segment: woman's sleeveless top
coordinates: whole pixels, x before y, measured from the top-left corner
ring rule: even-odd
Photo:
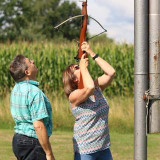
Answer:
[[[97,86],[94,91],[95,101],[90,97],[87,100],[76,107],[71,107],[72,112],[75,118],[73,141],[74,152],[77,152],[81,154],[88,154],[103,150],[109,147],[110,145],[110,140],[108,124],[108,117],[109,107],[107,101],[103,95],[101,90]]]

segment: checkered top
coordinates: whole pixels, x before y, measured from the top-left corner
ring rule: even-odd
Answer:
[[[84,102],[80,105],[76,107],[71,106],[72,112],[75,118],[74,130],[73,139],[74,152],[77,152],[81,154],[88,154],[103,150],[109,148],[110,144],[110,140],[108,124],[108,116],[109,108],[108,104],[99,87],[96,87],[94,93],[95,97],[95,101],[93,101],[91,97],[90,97]]]
[[[16,84],[13,89],[11,93],[10,102],[11,102],[10,107],[12,116],[15,122],[15,126],[14,129],[16,133],[22,134],[31,137],[37,138],[37,136],[33,126],[33,121],[44,119],[43,120],[47,130],[48,136],[51,136],[52,132],[52,111],[50,103],[48,99],[45,95],[38,87],[39,83],[35,81],[29,80],[27,81],[21,81],[17,83]]]

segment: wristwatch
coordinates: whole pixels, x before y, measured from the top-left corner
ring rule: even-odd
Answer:
[[[91,58],[94,60],[100,55],[97,54],[93,57]]]

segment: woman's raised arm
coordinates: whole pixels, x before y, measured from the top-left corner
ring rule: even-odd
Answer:
[[[96,79],[95,81],[96,85],[97,85],[102,89],[100,90],[104,90],[111,82],[112,81],[115,74],[115,69],[107,62],[92,51],[88,43],[87,42],[83,42],[82,45],[82,50],[86,52],[87,54],[91,56],[104,72],[104,74]]]
[[[93,94],[94,88],[94,82],[92,78],[89,73],[88,68],[88,58],[85,58],[85,54],[83,54],[81,59],[80,62],[80,70],[76,70],[75,73],[74,72],[76,78],[75,81],[76,82],[78,83],[80,79],[80,74],[81,72],[84,88],[82,89],[77,89],[70,94],[69,99],[72,105],[73,106],[77,106],[81,103],[85,101],[89,96]]]

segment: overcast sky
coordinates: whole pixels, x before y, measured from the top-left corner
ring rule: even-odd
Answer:
[[[117,42],[122,42],[133,43],[134,39],[134,0],[88,0],[88,5],[87,7],[88,11],[88,15],[89,15],[96,19],[107,29],[107,33],[108,37],[114,38]],[[89,31],[91,34],[95,34],[102,30],[101,29],[93,20],[91,21],[90,22],[90,26],[88,27]],[[69,0],[71,1],[75,1],[80,8],[82,4],[82,3],[77,0]]]

